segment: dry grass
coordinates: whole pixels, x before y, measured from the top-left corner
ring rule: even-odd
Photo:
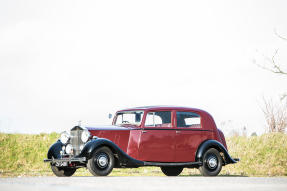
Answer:
[[[229,174],[233,174],[251,176],[287,176],[287,135],[280,133],[269,133],[261,136],[255,137],[233,137],[227,139],[227,143],[229,147],[229,151],[232,156],[240,157],[241,161],[237,164],[233,165],[228,165],[224,167],[222,173]]]
[[[280,133],[270,133],[255,137],[235,137],[227,138],[227,142],[230,154],[235,157],[238,157],[242,160],[238,163],[233,165],[228,165],[224,167],[220,175],[227,176],[287,176],[287,135]],[[57,140],[59,134],[53,133],[51,134],[30,135],[16,134],[0,134],[0,148],[1,152],[0,159],[0,177],[15,176],[33,176],[52,175],[48,164],[43,163],[43,160],[46,156],[47,151],[50,145]],[[141,167],[143,168],[127,169],[114,169],[110,176],[163,176],[163,175],[158,167]],[[185,169],[181,175],[184,176],[196,176],[200,175],[198,169]],[[81,169],[76,172],[75,176],[91,176],[89,172],[85,169]]]

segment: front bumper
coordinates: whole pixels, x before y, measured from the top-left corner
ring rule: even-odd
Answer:
[[[54,159],[56,158],[48,159],[44,159],[44,162],[49,162],[55,164],[55,166],[69,166],[69,164],[73,163],[71,162],[76,162],[85,163],[87,161],[86,157],[78,157],[80,158],[68,157],[70,158],[66,158]]]

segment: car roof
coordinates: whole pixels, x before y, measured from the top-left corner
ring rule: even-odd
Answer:
[[[189,110],[196,111],[202,113],[207,113],[206,111],[199,109],[190,107],[174,106],[160,105],[156,105],[154,106],[147,106],[137,107],[129,108],[121,110],[119,111],[124,111],[141,110]]]
[[[148,106],[136,107],[125,109],[124,109],[117,112],[132,111],[137,111],[135,110],[145,111],[149,112],[149,111],[164,110],[172,110],[181,111],[194,112],[200,115],[203,120],[203,127],[206,129],[212,129],[215,127],[216,129],[216,125],[214,120],[212,116],[207,112],[203,110],[195,108],[190,107],[172,106],[161,105],[158,105],[154,106]]]

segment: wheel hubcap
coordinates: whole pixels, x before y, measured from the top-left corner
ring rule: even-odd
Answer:
[[[214,156],[212,156],[208,158],[207,163],[208,167],[211,169],[215,169],[217,166],[217,158]]]
[[[108,160],[109,162],[108,157],[106,154],[100,154],[97,158],[97,163],[100,168],[105,168],[108,164]]]

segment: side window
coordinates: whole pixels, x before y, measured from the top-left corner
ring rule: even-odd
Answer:
[[[200,128],[201,126],[201,120],[200,115],[197,114],[192,112],[176,112],[177,120],[177,127],[194,128]]]
[[[147,113],[145,124],[145,126],[150,127],[172,127],[171,122],[171,112],[169,111],[161,111],[157,112],[151,112]]]

